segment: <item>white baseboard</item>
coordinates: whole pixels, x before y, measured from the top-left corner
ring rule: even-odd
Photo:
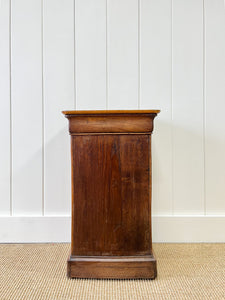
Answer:
[[[153,216],[153,242],[175,242],[179,243],[192,242],[220,242],[225,243],[225,216]],[[16,217],[18,216],[8,217],[2,216],[0,219],[0,243],[35,243],[70,242],[70,216],[31,216],[25,217],[27,216]]]
[[[13,216],[11,217],[0,217],[0,243],[39,243],[66,242],[70,242],[70,216],[20,216],[22,217]]]
[[[168,242],[175,243],[173,242],[182,243],[195,243],[199,242],[212,243],[225,243],[225,216],[154,216],[153,219],[153,242]]]

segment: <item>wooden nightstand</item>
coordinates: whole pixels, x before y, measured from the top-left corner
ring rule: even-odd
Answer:
[[[153,130],[153,121],[159,110],[128,110],[126,111],[63,111],[64,115],[69,119],[69,130],[71,138],[72,186],[72,229],[71,252],[68,261],[68,277],[75,278],[155,278],[157,273],[156,262],[152,250],[151,225],[151,134]]]

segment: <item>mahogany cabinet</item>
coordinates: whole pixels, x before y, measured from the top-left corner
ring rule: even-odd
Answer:
[[[151,136],[153,129],[153,121],[159,110],[137,110],[117,111],[63,111],[64,115],[68,118],[71,139],[72,187],[72,222],[71,253],[68,259],[67,271],[70,278],[155,278],[157,273],[155,260],[152,249],[151,224]]]

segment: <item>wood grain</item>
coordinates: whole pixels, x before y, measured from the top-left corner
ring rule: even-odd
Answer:
[[[107,111],[103,110],[97,111],[64,111],[65,116],[70,120],[69,125],[69,130],[70,134],[85,133],[125,133],[123,132],[132,133],[151,133],[153,129],[153,120],[159,111],[159,110],[136,110],[120,111],[122,110],[115,111],[111,110]]]
[[[103,135],[99,136],[73,136],[72,139],[74,175],[73,173],[74,205],[73,212],[74,224],[72,230],[73,246],[71,251],[72,255],[120,255],[151,254],[151,249],[149,240],[150,236],[149,196],[149,175],[148,160],[149,140],[148,135],[137,136],[135,135],[111,135],[106,137]]]
[[[147,110],[149,109],[143,110],[139,109],[137,110],[74,110],[62,111],[62,113],[69,116],[70,115],[74,115],[72,116],[79,115],[111,115],[109,114],[118,115],[137,114],[156,114],[160,112],[161,111],[156,109],[154,110]]]
[[[154,278],[156,274],[156,262],[152,253],[151,222],[151,133],[153,129],[153,120],[157,113],[145,111],[132,114],[128,112],[113,113],[113,111],[107,113],[95,114],[89,111],[82,115],[75,111],[64,113],[69,120],[69,129],[71,136],[72,182],[72,222],[71,255],[68,261],[68,277],[95,278]]]
[[[142,257],[128,257],[124,256],[110,257],[83,257],[69,256],[68,260],[67,271],[68,277],[73,278],[91,278],[114,279],[137,279],[139,278],[154,279],[157,275],[156,261],[153,255]]]

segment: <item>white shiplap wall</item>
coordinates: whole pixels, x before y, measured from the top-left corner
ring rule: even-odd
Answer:
[[[62,110],[75,109],[162,109],[155,121],[155,130],[153,137],[153,240],[172,242],[225,242],[225,119],[224,115],[225,103],[225,11],[224,0],[43,0],[0,0],[0,142],[0,242],[45,242],[70,240],[70,149],[67,120],[61,115]]]

